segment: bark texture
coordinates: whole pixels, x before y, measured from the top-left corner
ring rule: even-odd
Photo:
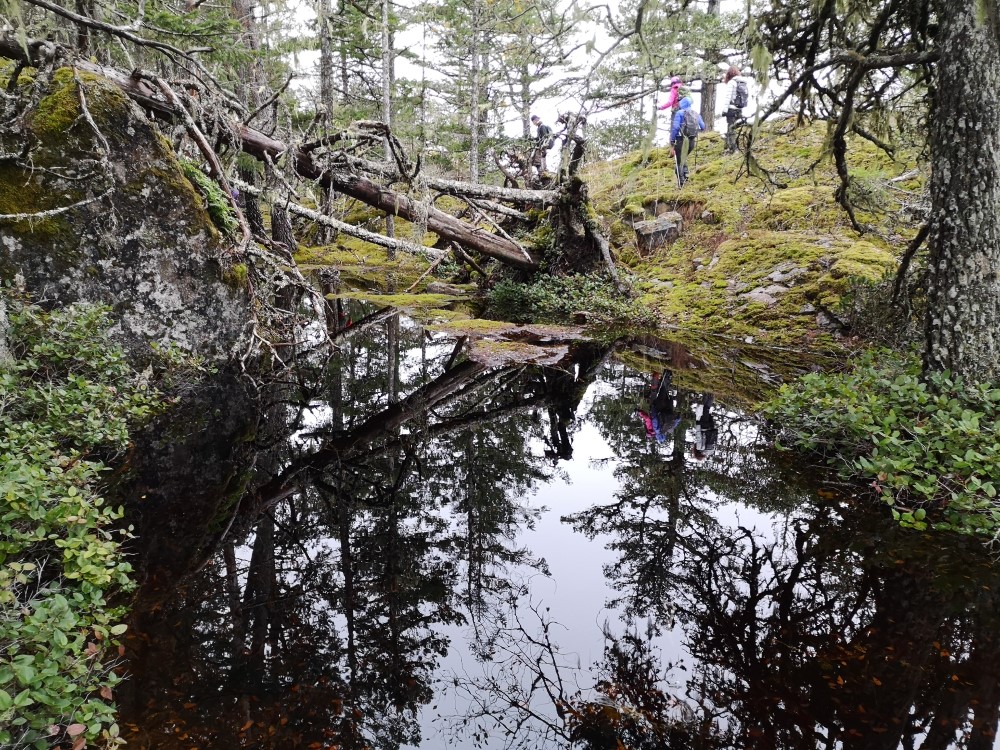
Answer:
[[[931,178],[932,218],[930,269],[926,331],[925,369],[950,370],[974,382],[984,382],[1000,380],[1000,174],[1000,48],[994,28],[979,14],[977,0],[948,3],[941,13],[940,57],[932,134],[935,156]]]

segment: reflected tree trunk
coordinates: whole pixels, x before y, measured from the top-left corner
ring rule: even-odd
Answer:
[[[265,677],[265,665],[266,649],[274,615],[273,609],[274,601],[275,570],[274,549],[274,520],[270,514],[264,513],[258,522],[243,600],[245,627],[250,639],[248,659],[258,681],[262,682]]]

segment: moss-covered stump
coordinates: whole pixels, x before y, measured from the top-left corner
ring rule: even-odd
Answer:
[[[116,323],[112,333],[134,352],[144,352],[150,342],[173,343],[201,355],[216,356],[231,353],[247,326],[249,297],[237,277],[225,271],[226,243],[208,217],[201,198],[184,175],[168,142],[136,107],[115,87],[98,77],[64,67],[50,77],[22,78],[20,92],[30,104],[0,132],[0,152],[24,155],[0,162],[0,276],[8,280],[20,274],[29,293],[61,306],[77,300],[111,305]]]

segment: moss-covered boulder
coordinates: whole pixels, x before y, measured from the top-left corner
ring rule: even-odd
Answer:
[[[152,342],[173,343],[204,356],[223,356],[232,351],[248,326],[248,294],[232,273],[226,273],[227,244],[211,222],[201,198],[183,174],[170,145],[140,109],[111,84],[99,77],[65,68],[48,77],[38,76],[21,85],[20,114],[0,130],[0,153],[21,155],[0,161],[0,276],[5,279],[19,278],[31,295],[58,305],[81,301],[109,304],[117,322],[113,332],[128,348],[141,353]]]

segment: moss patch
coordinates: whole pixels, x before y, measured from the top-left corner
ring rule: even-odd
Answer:
[[[745,165],[739,155],[724,155],[722,137],[711,133],[701,138],[691,164],[691,177],[682,189],[677,189],[669,149],[652,149],[644,160],[641,153],[587,167],[585,179],[620,263],[632,272],[640,301],[656,313],[662,323],[697,332],[719,333],[785,346],[828,346],[832,334],[816,329],[815,303],[835,308],[853,277],[880,278],[894,266],[912,231],[888,182],[916,164],[914,149],[893,160],[861,138],[850,143],[849,159],[859,198],[858,218],[877,230],[860,236],[833,197],[839,182],[827,148],[828,132],[824,123],[794,129],[789,122],[777,122],[758,129],[754,155],[776,184],[740,174]],[[681,238],[644,258],[639,254],[632,224],[664,210],[677,210],[686,217]],[[923,178],[918,175],[907,189],[919,189]]]

